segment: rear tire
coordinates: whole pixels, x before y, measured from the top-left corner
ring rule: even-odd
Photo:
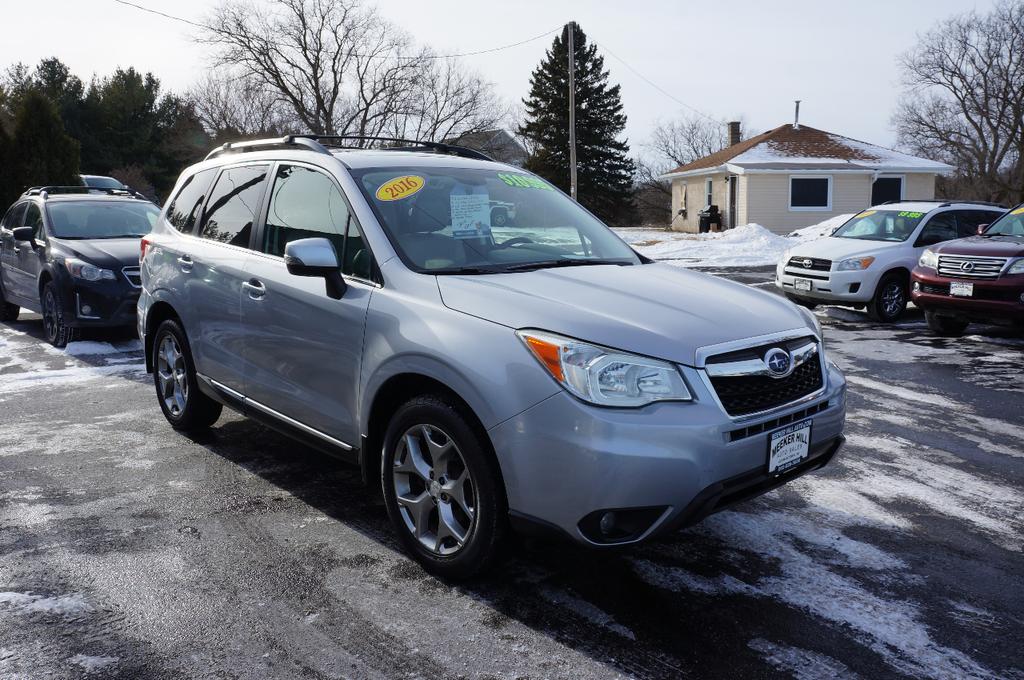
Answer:
[[[444,395],[425,395],[414,398],[400,407],[392,418],[385,433],[381,477],[386,507],[393,526],[405,549],[430,573],[452,580],[468,579],[486,569],[500,555],[508,532],[507,503],[498,468],[485,437],[455,402]]]
[[[962,335],[968,326],[969,322],[939,315],[933,312],[925,311],[925,319],[930,329],[936,334],[945,337],[958,337]]]
[[[12,322],[17,320],[20,313],[20,308],[19,306],[6,301],[3,291],[2,284],[0,284],[0,322]]]
[[[161,323],[156,332],[153,343],[153,373],[158,402],[166,419],[175,430],[189,432],[207,429],[219,419],[223,406],[200,391],[193,359],[184,331],[176,320],[169,319]]]
[[[902,316],[906,309],[908,298],[908,288],[906,278],[898,274],[888,274],[879,281],[874,295],[867,307],[869,315],[875,320],[884,323],[894,322]]]
[[[77,339],[79,335],[79,329],[68,326],[64,316],[64,307],[59,289],[55,283],[51,281],[45,284],[42,293],[41,305],[44,329],[48,340],[55,348],[64,348],[68,343]]]

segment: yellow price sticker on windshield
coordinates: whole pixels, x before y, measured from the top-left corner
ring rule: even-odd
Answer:
[[[1024,214],[1024,207],[1020,207],[1010,212],[1011,215],[1017,215]]]
[[[855,216],[858,218],[862,218],[867,217],[873,215],[877,211],[870,210],[869,211],[865,211],[860,213]]]
[[[425,181],[423,177],[414,175],[405,175],[390,180],[381,185],[376,192],[376,199],[382,201],[393,201],[403,199],[413,195],[423,189],[425,185]]]

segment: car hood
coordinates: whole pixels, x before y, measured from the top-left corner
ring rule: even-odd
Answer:
[[[663,264],[632,265],[582,266],[493,275],[436,277],[443,301],[449,308],[517,329],[534,328],[561,334],[602,345],[693,366],[697,348],[794,329],[811,328],[796,306],[778,296],[717,277]]]
[[[70,255],[104,268],[119,269],[126,266],[135,266],[139,265],[140,243],[140,238],[127,238],[121,239],[63,240],[59,241],[62,249]]]
[[[936,252],[948,255],[958,255],[1008,257],[1024,256],[1024,236],[997,235],[987,236],[978,235],[946,242],[931,248]]]
[[[788,257],[810,257],[830,260],[834,262],[853,257],[874,255],[881,252],[891,252],[893,248],[905,245],[905,242],[894,242],[874,241],[834,237],[830,236],[816,239],[805,244],[798,245],[789,251]]]

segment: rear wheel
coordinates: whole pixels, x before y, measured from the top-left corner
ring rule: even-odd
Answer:
[[[868,313],[873,319],[885,323],[895,322],[904,312],[907,305],[907,284],[905,278],[897,274],[891,274],[883,277],[876,288],[875,294],[868,306]]]
[[[389,517],[405,548],[430,572],[445,578],[466,579],[482,571],[498,556],[507,532],[507,508],[503,486],[488,445],[455,403],[440,394],[416,397],[400,407],[392,419],[385,434],[382,485]]]
[[[67,326],[64,314],[64,309],[58,288],[54,282],[50,281],[43,288],[41,304],[44,330],[48,341],[57,348],[64,348],[68,343],[73,341],[78,337],[79,329]]]
[[[2,284],[0,284],[0,322],[9,322],[16,321],[20,312],[20,306],[7,302],[4,295]]]
[[[177,321],[170,319],[163,322],[157,329],[153,344],[154,381],[159,404],[165,417],[174,429],[188,432],[208,428],[218,420],[222,411],[222,405],[205,395],[199,390],[192,356],[183,330]]]
[[[962,335],[968,326],[969,322],[960,320],[925,311],[925,319],[929,327],[935,334],[946,337],[958,337]]]

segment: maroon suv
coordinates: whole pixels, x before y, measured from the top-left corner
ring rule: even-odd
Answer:
[[[912,274],[913,283],[912,298],[916,306],[923,308],[929,328],[941,335],[961,335],[971,321],[1024,326],[1024,203],[1004,214],[978,235],[945,242],[925,250]]]

